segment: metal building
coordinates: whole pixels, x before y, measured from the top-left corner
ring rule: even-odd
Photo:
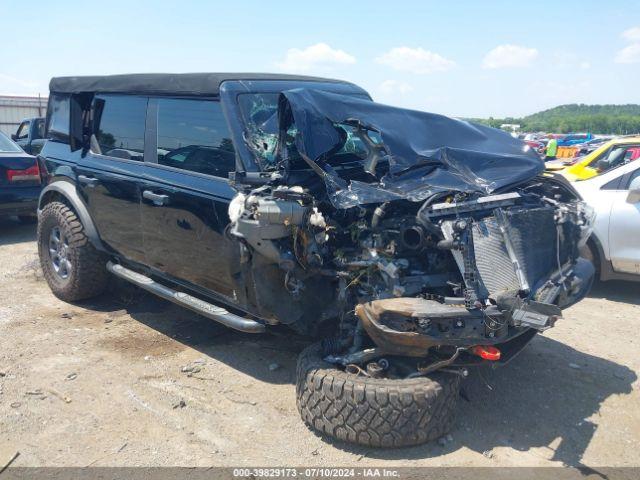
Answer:
[[[26,118],[39,117],[46,115],[47,101],[47,97],[13,96],[6,96],[0,95],[0,130],[9,136],[16,132],[21,121]]]

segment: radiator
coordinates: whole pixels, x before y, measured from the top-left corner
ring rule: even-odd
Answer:
[[[533,287],[558,268],[557,243],[558,237],[553,208],[543,208],[530,209],[518,208],[505,210],[506,228],[516,257],[529,287]],[[506,290],[518,290],[522,288],[513,263],[508,253],[502,232],[495,217],[491,216],[473,222],[471,226],[475,261],[481,290],[484,286],[485,292],[477,292],[482,296]],[[561,262],[565,262],[569,252],[561,248]]]

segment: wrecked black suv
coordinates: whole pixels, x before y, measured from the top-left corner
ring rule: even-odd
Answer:
[[[581,299],[591,286],[594,268],[577,253],[591,231],[592,214],[566,182],[543,173],[544,165],[523,143],[498,130],[437,115],[375,104],[363,89],[345,82],[297,76],[245,74],[161,74],[54,78],[50,85],[46,144],[39,159],[48,181],[39,201],[38,245],[43,272],[53,292],[62,300],[75,301],[101,293],[110,273],[242,332],[262,333],[278,323],[319,341],[300,354],[296,388],[298,409],[308,426],[339,439],[372,446],[401,446],[421,443],[441,436],[450,429],[461,380],[471,366],[506,363],[539,332],[554,326],[564,308]]]

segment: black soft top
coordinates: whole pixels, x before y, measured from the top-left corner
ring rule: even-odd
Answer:
[[[326,82],[349,84],[343,81],[316,77],[281,74],[255,73],[183,73],[177,74],[153,73],[151,74],[126,74],[102,76],[89,76],[55,77],[51,79],[49,87],[50,92],[72,94],[88,92],[97,93],[159,94],[199,96],[215,96],[219,94],[220,85],[226,80],[264,80],[275,81],[280,80],[289,81]]]

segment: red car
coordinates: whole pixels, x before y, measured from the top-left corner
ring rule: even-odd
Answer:
[[[629,148],[626,153],[625,155],[624,162],[626,164],[639,158],[640,158],[640,147],[635,147],[633,148]]]
[[[537,140],[524,140],[525,143],[533,150],[540,154],[544,153],[545,147],[546,149],[546,145],[544,142]]]

